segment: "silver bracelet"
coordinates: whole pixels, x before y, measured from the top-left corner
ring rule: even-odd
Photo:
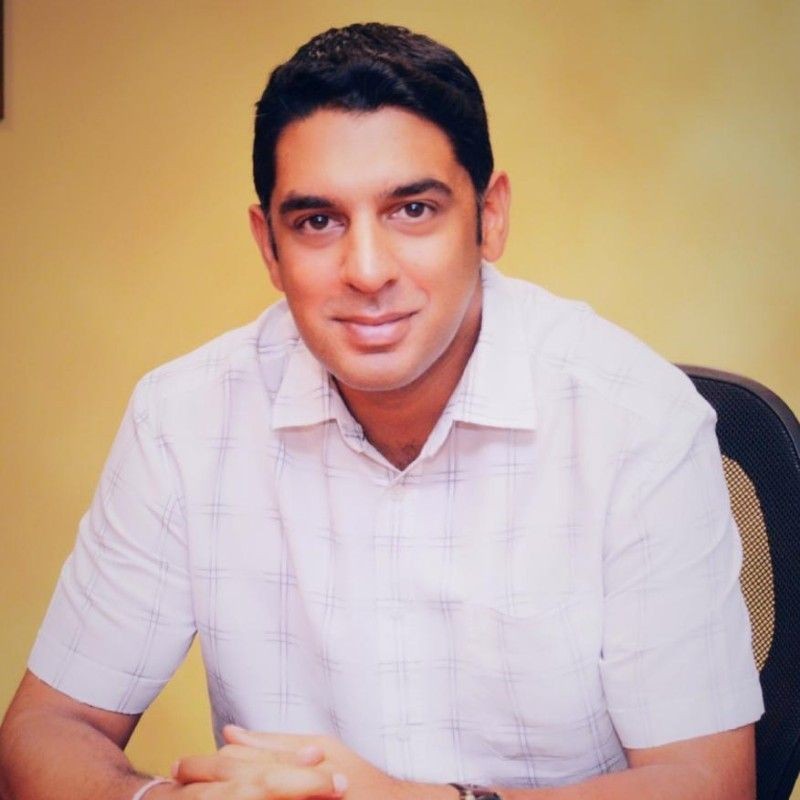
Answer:
[[[173,781],[167,778],[157,777],[140,787],[134,794],[130,800],[140,800],[155,786],[167,783],[173,783]]]

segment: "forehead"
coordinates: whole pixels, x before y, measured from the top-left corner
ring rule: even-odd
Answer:
[[[328,196],[344,196],[381,193],[392,187],[424,178],[433,178],[447,183],[455,191],[468,191],[472,188],[469,175],[456,159],[452,145],[446,134],[435,124],[403,109],[389,107],[369,112],[354,112],[331,109],[321,109],[304,119],[290,123],[281,133],[276,148],[276,179],[273,201],[291,192],[324,194]]]

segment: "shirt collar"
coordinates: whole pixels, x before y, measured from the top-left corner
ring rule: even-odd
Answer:
[[[446,409],[453,421],[498,428],[533,430],[536,424],[536,409],[530,355],[522,317],[523,310],[515,297],[514,286],[491,265],[485,263],[482,268],[483,296],[481,329],[477,343],[463,375]]]
[[[459,383],[444,412],[437,428],[448,427],[455,421],[489,427],[529,430],[535,429],[536,413],[530,355],[527,346],[521,305],[515,301],[513,286],[489,263],[482,266],[483,297],[481,330],[475,348]],[[332,383],[330,376],[298,336],[287,358],[287,365],[272,408],[272,429],[311,426],[335,419],[346,437],[361,441],[364,436],[361,426],[353,419]]]
[[[301,337],[297,335],[294,345],[289,353],[281,382],[273,403],[271,424],[274,430],[286,428],[311,426],[336,419],[345,437],[362,440],[364,435],[360,425],[351,416],[333,383],[330,375],[308,349]]]

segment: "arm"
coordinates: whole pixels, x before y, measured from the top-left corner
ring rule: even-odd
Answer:
[[[5,800],[55,800],[62,798],[100,798],[128,800],[145,781],[145,776],[136,773],[122,752],[138,722],[140,715],[127,715],[99,709],[81,703],[54,689],[27,671],[8,710],[0,731],[0,796]]]
[[[150,778],[136,771],[124,755],[123,750],[141,717],[103,710],[81,703],[54,689],[28,672],[24,677],[0,728],[0,799],[5,800],[95,800],[129,800]],[[333,798],[342,795],[329,768],[318,767],[322,753],[308,750],[299,752],[285,750],[253,768],[220,774],[189,786],[173,784],[156,787],[147,793],[147,800],[174,798],[178,800],[295,800],[306,797]]]
[[[657,747],[626,751],[630,769],[565,787],[534,789],[507,789],[495,787],[504,800],[672,800],[677,797],[683,800],[753,800],[755,796],[755,767],[753,725]],[[220,751],[220,755],[207,758],[181,760],[177,773],[179,781],[206,780],[213,775],[222,759],[226,759],[228,766],[237,761],[243,765],[256,762],[272,749],[285,748],[319,747],[325,754],[325,765],[347,776],[350,786],[345,800],[371,800],[377,796],[387,800],[456,800],[456,790],[446,785],[400,781],[382,772],[358,756],[338,741],[329,737],[310,737],[255,733],[227,726],[224,736],[230,744]]]
[[[621,800],[730,800],[755,800],[755,756],[753,724],[736,729],[652,748],[625,750],[630,765],[628,770],[591,779],[582,783],[555,789],[502,791],[503,800]]]

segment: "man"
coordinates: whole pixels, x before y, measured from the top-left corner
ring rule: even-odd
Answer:
[[[728,506],[711,412],[681,373],[583,306],[498,274],[490,264],[503,253],[508,221],[509,178],[494,169],[483,102],[473,74],[451,50],[403,29],[370,23],[327,32],[311,40],[273,74],[257,109],[253,170],[260,203],[250,209],[250,225],[273,282],[287,297],[255,322],[155,371],[139,384],[61,580],[0,736],[4,794],[16,798],[443,798],[753,798],[753,722],[763,712],[739,582],[740,547]],[[121,753],[141,714],[170,676],[197,632],[202,646],[220,752],[176,761],[173,782],[138,775]]]

